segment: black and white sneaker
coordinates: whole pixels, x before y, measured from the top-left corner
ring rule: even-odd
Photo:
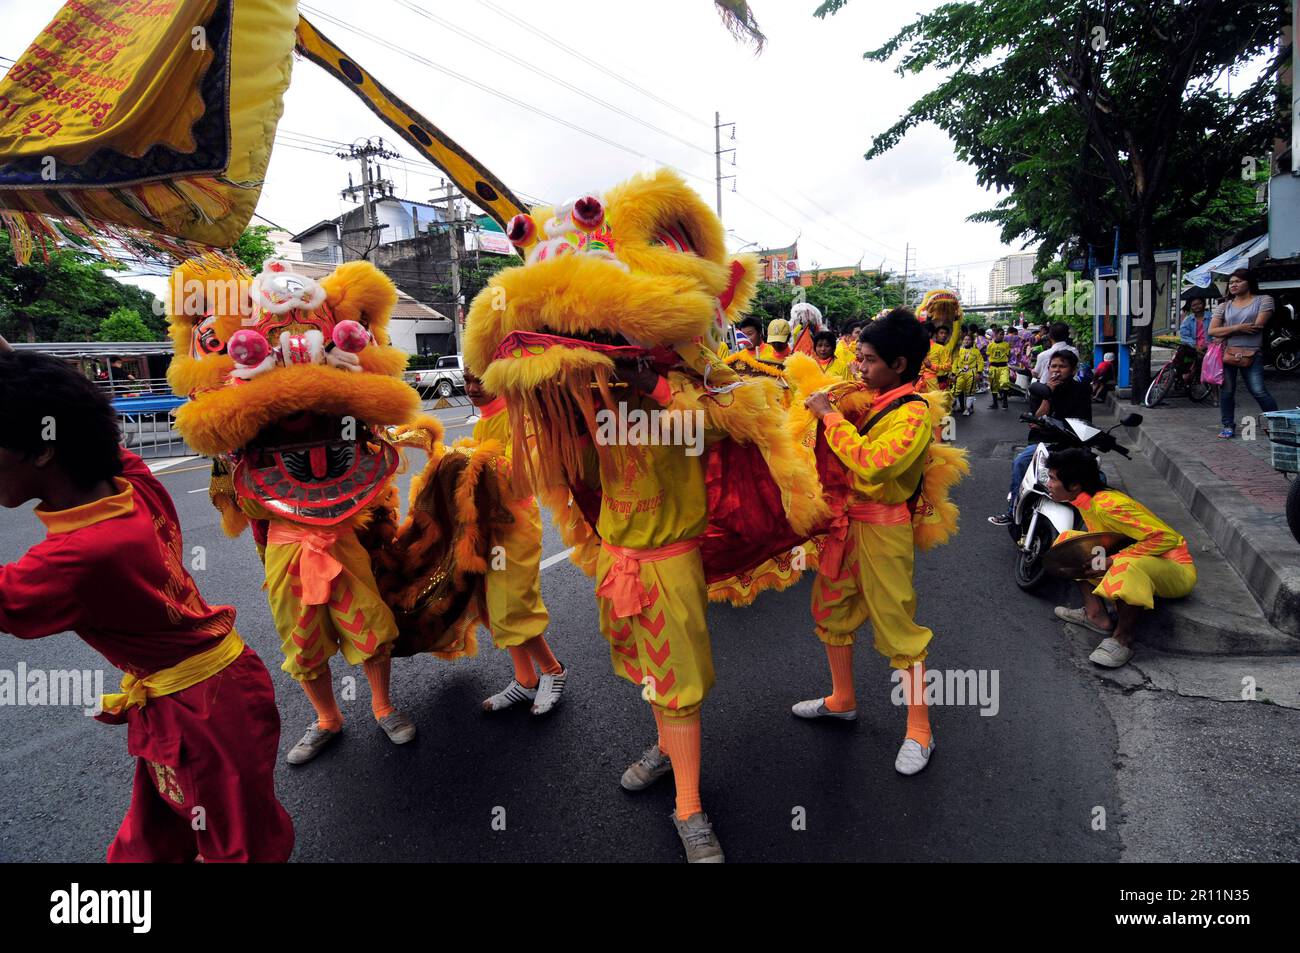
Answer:
[[[531,709],[531,714],[535,716],[547,714],[557,705],[563,695],[568,673],[567,668],[562,668],[558,674],[542,674],[535,695],[535,699]]]
[[[531,702],[538,696],[538,688],[527,688],[520,684],[516,679],[512,679],[506,688],[484,700],[483,709],[488,712],[503,710],[521,702]]]
[[[1004,513],[993,516],[987,518],[989,523],[998,526],[1006,526],[1012,524],[1012,517]]]

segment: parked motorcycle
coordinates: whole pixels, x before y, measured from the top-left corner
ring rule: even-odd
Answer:
[[[1265,361],[1272,364],[1276,370],[1283,372],[1295,372],[1300,366],[1300,318],[1297,317],[1295,305],[1287,302],[1275,311],[1271,332],[1267,337],[1265,345]]]
[[[1008,529],[1018,550],[1015,573],[1016,583],[1022,590],[1030,591],[1039,586],[1047,574],[1044,565],[1044,556],[1063,531],[1085,528],[1081,516],[1073,506],[1052,500],[1046,486],[1048,477],[1047,460],[1050,448],[1081,447],[1095,453],[1117,452],[1126,457],[1131,455],[1110,432],[1119,427],[1137,427],[1143,419],[1141,414],[1129,414],[1111,428],[1103,431],[1082,420],[1073,418],[1064,420],[1021,414],[1019,420],[1036,425],[1048,438],[1037,445],[1032,461],[1024,476]],[[1035,383],[1028,386],[1031,396],[1043,400],[1050,391],[1043,384]]]

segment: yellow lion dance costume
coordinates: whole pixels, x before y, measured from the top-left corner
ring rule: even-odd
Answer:
[[[228,535],[237,536],[251,525],[265,567],[266,589],[284,655],[283,669],[303,685],[318,718],[288,757],[294,765],[312,759],[343,727],[329,676],[329,659],[340,652],[348,663],[365,667],[376,721],[396,744],[411,740],[416,727],[388,698],[391,655],[428,651],[449,655],[472,653],[474,622],[482,612],[484,559],[501,498],[491,465],[500,447],[450,452],[441,444],[442,426],[431,418],[416,419],[420,398],[401,378],[408,356],[390,345],[387,328],[397,293],[392,283],[369,262],[349,262],[318,282],[274,261],[255,279],[192,259],[173,273],[170,331],[176,353],[168,373],[173,390],[192,399],[177,412],[175,425],[193,449],[215,460],[211,497]],[[399,443],[418,446],[428,454],[428,465],[412,486],[411,517],[398,528],[395,478],[400,462]]]
[[[600,625],[617,675],[641,686],[659,727],[658,740],[623,774],[623,787],[637,791],[671,770],[677,784],[676,822],[691,861],[721,861],[722,851],[699,802],[700,707],[715,679],[705,613],[710,596],[744,605],[766,588],[783,588],[796,581],[810,557],[804,541],[827,516],[811,456],[787,432],[781,384],[775,378],[743,380],[716,355],[728,322],[737,319],[757,287],[754,259],[727,255],[721,221],[676,174],[662,170],[556,208],[539,208],[510,222],[507,234],[525,256],[525,265],[499,272],[470,306],[465,341],[465,362],[491,393],[505,398],[516,442],[515,475],[538,489],[580,565],[596,578]],[[536,437],[536,458],[530,458],[522,445],[527,421]]]

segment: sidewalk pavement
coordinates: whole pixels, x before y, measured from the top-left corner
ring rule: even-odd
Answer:
[[[1220,424],[1217,404],[1197,405],[1185,397],[1170,398],[1155,409],[1140,407],[1124,399],[1111,403],[1116,419],[1134,411],[1145,417],[1141,427],[1127,431],[1126,444],[1142,449],[1145,458],[1201,526],[1175,526],[1191,541],[1201,580],[1192,598],[1168,603],[1166,611],[1180,623],[1160,647],[1174,651],[1249,654],[1300,653],[1300,545],[1291,535],[1284,520],[1288,478],[1270,467],[1269,444],[1258,406],[1240,381],[1237,390],[1238,439],[1218,439]],[[1300,406],[1300,375],[1265,374],[1266,385],[1282,409]],[[1144,480],[1141,467],[1127,466],[1150,495],[1161,490]],[[1222,571],[1225,559],[1237,576]]]

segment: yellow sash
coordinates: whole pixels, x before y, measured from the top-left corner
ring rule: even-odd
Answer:
[[[246,645],[234,629],[216,646],[184,660],[176,665],[140,678],[128,673],[123,676],[120,693],[102,695],[102,711],[115,714],[132,707],[144,707],[148,698],[170,695],[195,685],[222,671],[239,657]]]

